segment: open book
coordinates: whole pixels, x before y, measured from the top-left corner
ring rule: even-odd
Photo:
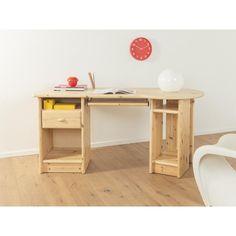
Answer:
[[[110,88],[108,89],[96,89],[95,88],[94,93],[101,94],[134,94],[135,92],[135,90],[125,89]]]

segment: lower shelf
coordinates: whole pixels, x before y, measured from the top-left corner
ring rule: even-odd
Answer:
[[[177,157],[172,155],[162,155],[157,158],[157,159],[153,161],[154,169],[154,173],[165,174],[165,175],[178,176],[178,168]]]
[[[47,155],[43,161],[42,166],[42,172],[65,172],[82,173],[82,169],[83,161],[80,149],[70,148],[53,148]]]
[[[81,150],[79,149],[67,148],[69,149],[63,148],[54,148],[49,152],[43,161],[43,163],[82,163],[82,159]]]
[[[157,165],[158,164],[164,165],[177,167],[177,158],[173,156],[169,156],[163,155],[159,157],[158,158],[158,159],[154,161]]]

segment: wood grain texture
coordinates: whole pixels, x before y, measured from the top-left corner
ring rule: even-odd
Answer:
[[[39,119],[39,172],[42,173],[43,173],[43,165],[42,163],[44,159],[47,155],[52,149],[53,145],[53,133],[51,129],[42,129],[42,100],[43,99],[39,98],[39,107],[38,111]]]
[[[187,104],[191,99],[203,96],[203,92],[195,90],[183,89],[177,92],[164,92],[159,89],[147,88],[134,89],[136,93],[130,94],[98,94],[93,90],[89,90],[78,92],[46,91],[35,95],[39,100],[39,107],[40,121],[39,125],[40,133],[40,172],[48,170],[52,171],[53,169],[59,171],[66,159],[63,159],[63,163],[42,163],[52,147],[55,147],[56,141],[61,136],[57,136],[53,129],[81,129],[80,137],[82,154],[82,163],[81,170],[84,174],[89,164],[90,136],[90,118],[89,105],[110,105],[114,106],[129,105],[149,105],[148,100],[152,103],[151,108],[151,133],[149,165],[149,173],[163,173],[164,168],[153,168],[156,163],[154,162],[162,153],[163,146],[162,139],[163,113],[167,113],[167,136],[167,149],[164,151],[175,153],[177,146],[178,172],[178,177],[181,177],[188,167],[189,163],[191,145],[190,134],[189,129],[192,127],[189,122],[186,127],[184,121],[190,120],[190,115],[186,117],[185,113],[190,113],[190,108],[180,104]],[[42,110],[42,99],[51,97],[57,101],[63,99],[63,101],[70,100],[75,100],[76,104],[80,104],[81,110],[77,109],[73,110]],[[177,127],[178,133],[176,136],[176,119],[171,114],[178,115],[177,121]],[[55,168],[48,167],[57,164],[59,165]],[[67,168],[62,168],[62,172],[71,168]],[[188,158],[188,163],[186,166],[184,163]],[[189,131],[189,135],[184,134]],[[187,144],[187,149],[183,147]],[[177,171],[171,171],[172,174]],[[183,159],[186,155],[188,157]],[[67,163],[71,165],[72,163]]]
[[[35,97],[52,98],[81,98],[134,98],[156,99],[189,99],[201,97],[205,94],[201,91],[189,89],[183,89],[177,92],[164,92],[157,88],[133,88],[131,89],[136,91],[136,93],[132,94],[117,94],[113,95],[109,94],[103,95],[105,94],[99,94],[95,93],[93,89],[89,89],[85,91],[51,91],[53,90],[39,92],[34,95]],[[104,89],[106,88],[101,88]]]
[[[0,205],[5,206],[108,206],[198,206],[203,204],[194,179],[192,168],[187,171],[181,179],[169,176],[156,174],[151,176],[148,172],[148,157],[149,143],[140,143],[136,144],[132,144],[94,149],[91,154],[92,161],[89,166],[86,175],[67,173],[58,173],[38,174],[38,156],[26,156],[0,159]],[[195,137],[195,149],[202,145],[216,143],[222,134],[214,134]],[[232,162],[232,166],[236,169],[236,161]]]
[[[194,99],[191,99],[190,110],[190,151],[189,162],[192,163],[192,160],[194,152]]]
[[[89,109],[87,105],[85,105],[85,98],[75,99],[76,104],[80,104],[81,109],[67,110],[42,110],[42,98],[39,98],[39,122],[40,144],[39,165],[40,173],[54,172],[58,173],[61,172],[84,173],[88,165],[87,155],[90,144],[87,143],[90,139],[89,124],[90,117],[88,113]]]
[[[112,98],[103,98],[101,99],[97,98],[93,98],[88,101],[88,105],[91,106],[147,106],[149,105],[148,100],[148,99],[137,99],[128,98],[130,99]]]
[[[82,171],[83,175],[85,173],[89,163],[90,159],[90,137],[90,107],[89,107],[85,98],[82,98],[81,101],[82,107],[81,105],[82,111],[82,122],[81,137],[82,155],[83,160],[82,167]]]
[[[163,101],[161,100],[151,100],[150,103],[151,103],[150,116],[150,138],[149,151],[150,149],[149,156],[149,173],[154,173],[155,171],[154,166],[154,162],[156,159],[161,153],[162,149],[163,129],[163,114],[154,112],[152,111],[161,106],[162,106]]]
[[[177,116],[173,114],[166,114],[166,150],[167,152],[171,152],[176,153],[177,151]]]
[[[172,153],[170,152],[176,153],[177,151],[177,117],[179,117],[175,114],[168,114],[167,112],[166,117],[166,151]],[[178,110],[178,101],[176,100],[169,100],[171,101],[167,101],[167,106],[171,108],[171,109],[175,109],[174,108]]]
[[[178,175],[176,176],[180,177],[188,170],[189,166],[190,143],[190,115],[190,100],[179,100],[179,111],[177,129],[178,130],[177,135],[177,150],[178,170]]]
[[[76,110],[43,110],[42,113],[42,128],[81,128],[81,111],[78,109],[74,109]]]

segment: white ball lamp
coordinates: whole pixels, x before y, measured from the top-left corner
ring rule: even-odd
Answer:
[[[181,74],[180,74],[169,69],[165,69],[167,70],[162,71],[159,76],[158,78],[158,82],[159,88],[163,91],[169,92],[173,92],[178,91],[183,88],[184,84],[184,79]]]

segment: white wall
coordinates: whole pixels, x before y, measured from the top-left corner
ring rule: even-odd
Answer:
[[[106,87],[157,87],[157,76],[164,68],[170,68],[182,72],[185,78],[185,87],[193,88],[202,90],[206,93],[205,97],[196,101],[195,121],[196,125],[195,133],[200,134],[225,131],[236,130],[236,111],[235,107],[236,97],[236,31],[141,31],[70,31],[0,31],[0,79],[1,83],[0,100],[0,156],[18,155],[37,152],[38,133],[37,128],[37,100],[32,96],[34,92],[49,88],[59,83],[63,83],[69,75],[77,75],[83,83],[87,83],[87,71],[95,71],[97,86]],[[148,108],[104,108],[93,108],[92,115],[92,143],[98,146],[135,141],[147,140],[149,136],[149,119]],[[153,54],[149,60],[141,62],[134,60],[129,53],[129,45],[132,39],[138,36],[144,36],[150,39],[153,45]]]

